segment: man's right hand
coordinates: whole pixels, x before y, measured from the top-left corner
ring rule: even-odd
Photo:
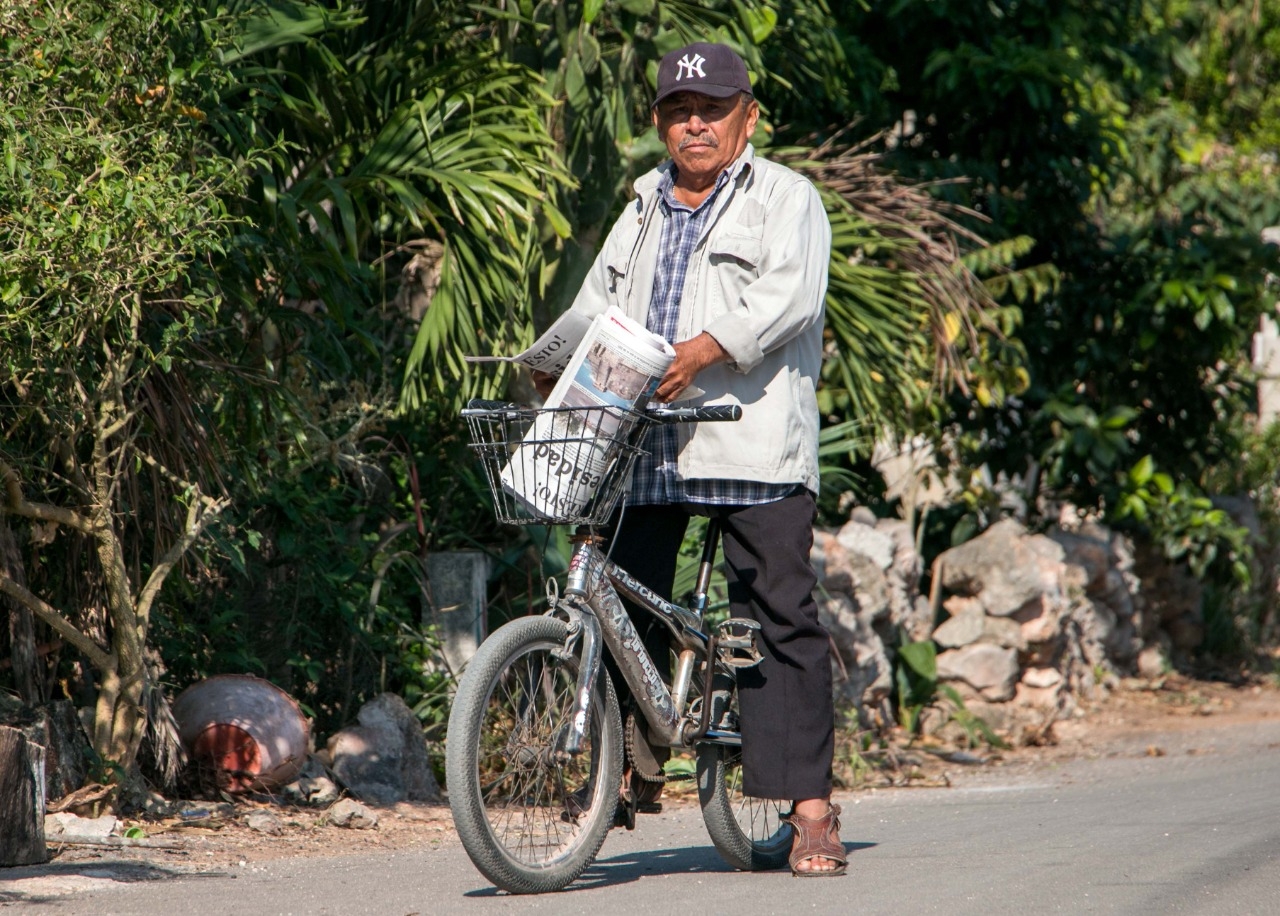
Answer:
[[[676,357],[660,382],[655,394],[655,400],[666,403],[674,401],[691,385],[702,370],[712,365],[729,360],[729,355],[712,335],[703,332],[692,339],[675,344]]]

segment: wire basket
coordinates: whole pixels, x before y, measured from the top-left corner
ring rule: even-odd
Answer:
[[[547,524],[602,525],[609,519],[630,477],[634,461],[641,452],[636,443],[647,420],[643,414],[615,407],[583,407],[532,409],[506,406],[494,409],[463,411],[469,426],[472,446],[480,460],[493,497],[495,515],[499,521],[514,525]]]

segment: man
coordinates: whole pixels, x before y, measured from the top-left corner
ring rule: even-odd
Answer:
[[[847,858],[838,837],[838,808],[830,804],[834,723],[827,635],[811,595],[816,579],[809,562],[818,478],[816,382],[820,365],[831,226],[813,184],[786,168],[756,156],[750,142],[759,114],[743,60],[723,44],[695,43],[662,58],[651,117],[672,158],[635,183],[636,198],[617,221],[572,307],[593,316],[613,304],[673,343],[677,355],[657,388],[656,401],[673,401],[695,384],[704,392],[694,403],[741,405],[740,422],[657,427],[645,443],[650,455],[640,458],[612,557],[648,586],[670,599],[679,545],[691,514],[721,518],[732,614],[760,621],[763,662],[739,679],[744,791],[751,796],[794,800],[792,872],[807,876],[843,874]]]

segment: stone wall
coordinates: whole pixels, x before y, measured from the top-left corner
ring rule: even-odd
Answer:
[[[816,528],[812,560],[820,582],[816,595],[822,620],[832,634],[836,656],[835,687],[837,704],[856,706],[865,723],[869,724],[874,714],[884,709],[893,685],[892,650],[904,632],[911,641],[927,638],[932,630],[932,615],[928,600],[918,592],[923,566],[914,544],[910,526],[903,520],[875,518],[868,510],[855,510],[850,521],[836,532]]]
[[[819,607],[835,643],[837,702],[855,705],[864,724],[893,719],[887,702],[892,686],[893,648],[903,640],[933,639],[937,647],[939,681],[955,688],[968,708],[1009,733],[1071,714],[1081,698],[1092,697],[1125,675],[1159,677],[1179,654],[1192,652],[1203,638],[1200,586],[1184,572],[1155,556],[1137,555],[1130,540],[1094,523],[1035,534],[1013,519],[1001,521],[973,540],[940,554],[933,565],[931,595],[920,594],[923,565],[905,521],[878,519],[861,509],[839,531],[816,530],[813,560],[819,579]]]

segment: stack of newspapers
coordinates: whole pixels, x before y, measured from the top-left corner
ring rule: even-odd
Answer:
[[[614,306],[590,321],[572,311],[515,360],[544,371],[562,370],[556,386],[499,475],[503,488],[534,515],[551,519],[580,517],[622,451],[617,444],[625,441],[635,422],[635,411],[642,410],[676,355],[669,342],[649,331]],[[519,358],[549,351],[557,357],[532,362]]]

